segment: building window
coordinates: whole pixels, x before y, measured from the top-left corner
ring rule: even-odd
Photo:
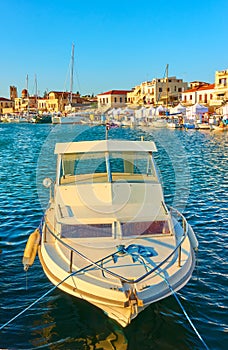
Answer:
[[[115,96],[114,98],[114,102],[116,103],[117,102],[117,98]]]
[[[210,100],[214,99],[213,98],[213,94],[210,94]]]
[[[182,88],[180,88],[182,87],[178,88],[178,92],[182,92]]]
[[[122,97],[120,97],[120,103],[122,103]]]
[[[159,91],[160,92],[162,92],[162,88],[160,86]]]
[[[190,94],[189,99],[192,100],[192,95],[191,96]]]

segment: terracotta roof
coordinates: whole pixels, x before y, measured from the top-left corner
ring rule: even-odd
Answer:
[[[62,95],[67,96],[71,94],[70,92],[66,91],[63,92],[59,91],[50,91],[49,93],[48,91],[48,95],[51,93],[53,93],[57,95]],[[72,93],[73,96],[78,96],[80,95],[76,93]]]
[[[112,90],[99,94],[98,93],[98,97],[100,95],[125,95],[130,92],[132,91],[129,90]]]
[[[197,87],[187,90],[186,90],[182,93],[186,93],[199,91],[206,90],[210,90],[214,89],[215,85],[216,84],[209,84],[205,85],[202,86],[198,87]]]
[[[11,102],[12,102],[12,100],[2,97],[0,97],[0,101]]]

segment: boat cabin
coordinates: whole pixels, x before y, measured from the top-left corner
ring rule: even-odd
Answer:
[[[57,175],[55,189],[55,215],[59,224],[62,237],[106,237],[121,238],[136,236],[140,234],[146,235],[159,234],[170,234],[171,230],[168,221],[169,215],[164,202],[162,190],[157,174],[152,154],[157,150],[154,142],[144,141],[129,141],[103,140],[99,141],[77,142],[56,144],[55,152],[58,156],[57,167]]]
[[[100,141],[80,142],[68,144],[57,144],[55,152],[59,155],[57,177],[57,184],[62,185],[71,184],[108,182],[111,183],[116,181],[121,182],[144,182],[153,181],[158,182],[158,178],[156,172],[152,156],[152,152],[157,150],[154,143],[145,141],[125,142],[123,148],[123,142],[110,140],[106,141]]]

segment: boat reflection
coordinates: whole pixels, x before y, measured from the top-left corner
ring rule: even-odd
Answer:
[[[87,303],[82,302],[69,305],[68,300],[63,300],[62,298],[58,298],[55,302],[51,301],[47,303],[46,308],[47,311],[35,319],[32,326],[30,341],[33,346],[38,347],[47,348],[53,350],[59,349],[63,347],[67,349],[88,349],[127,350],[128,342],[126,337],[121,327],[114,321],[105,317],[99,310],[98,314],[95,309],[91,314],[91,306],[87,307]]]

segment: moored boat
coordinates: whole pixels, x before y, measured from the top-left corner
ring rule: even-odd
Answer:
[[[41,243],[38,249],[40,260],[45,273],[51,282],[67,293],[83,299],[100,308],[110,317],[123,326],[127,326],[139,313],[152,303],[167,297],[184,286],[191,277],[195,262],[194,249],[199,245],[191,227],[181,213],[172,208],[168,209],[164,201],[161,184],[158,177],[153,157],[156,147],[154,143],[149,141],[135,141],[104,140],[100,141],[56,143],[57,167],[54,195],[50,195],[50,204],[43,221]],[[44,184],[48,187],[52,186],[52,182],[47,178]]]

